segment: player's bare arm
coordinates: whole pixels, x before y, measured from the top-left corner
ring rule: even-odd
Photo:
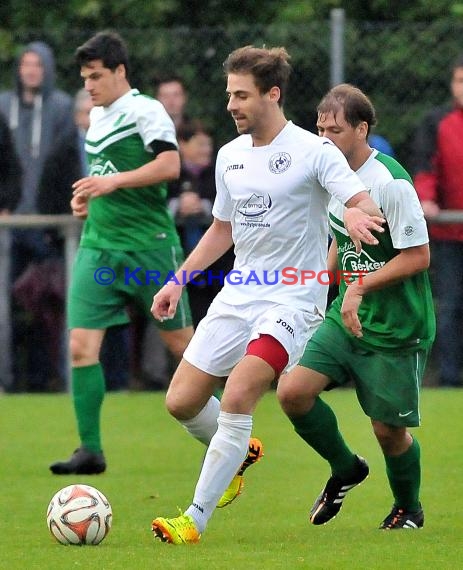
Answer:
[[[133,188],[142,187],[178,178],[180,171],[180,159],[178,151],[174,150],[168,150],[157,155],[155,159],[136,169],[105,176],[91,176],[85,177],[77,181],[73,185],[73,195],[81,194],[92,198],[111,193],[119,188]]]
[[[155,319],[162,321],[167,318],[172,318],[175,314],[178,302],[180,298],[183,286],[183,275],[189,275],[194,271],[201,271],[205,269],[222,256],[233,244],[232,237],[231,224],[214,218],[213,222],[191,253],[176,273],[179,283],[172,281],[165,285],[154,297],[151,312]]]
[[[355,336],[360,338],[362,335],[362,328],[361,323],[358,317],[358,310],[364,296],[370,292],[377,291],[404,280],[415,274],[425,270],[429,267],[430,259],[429,244],[424,245],[412,247],[401,250],[399,254],[388,262],[382,267],[375,271],[363,276],[350,284],[347,288],[344,297],[341,312],[343,322],[347,329]]]
[[[356,193],[345,205],[346,207],[344,214],[344,225],[356,248],[357,254],[362,250],[361,242],[371,245],[377,245],[378,241],[371,231],[385,232],[382,226],[385,222],[384,217],[377,205],[371,198],[367,191]]]

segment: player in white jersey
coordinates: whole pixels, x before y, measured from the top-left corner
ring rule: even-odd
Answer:
[[[384,455],[388,480],[394,499],[392,511],[381,524],[382,529],[415,529],[423,526],[424,516],[420,501],[420,452],[417,440],[408,432],[407,426],[419,426],[419,390],[428,354],[435,336],[435,322],[432,296],[426,269],[429,264],[429,241],[424,215],[410,177],[397,161],[369,147],[368,134],[375,121],[375,110],[368,98],[353,85],[343,84],[335,87],[325,96],[318,108],[318,129],[321,136],[330,138],[341,149],[385,216],[387,227],[374,248],[366,244],[360,253],[356,251],[342,220],[344,205],[333,197],[329,205],[330,225],[334,236],[329,255],[329,269],[363,274],[348,285],[341,281],[339,294],[328,311],[325,320],[307,344],[298,366],[281,380],[278,387],[278,396],[297,433],[330,464],[332,475],[309,512],[312,524],[325,524],[340,511],[346,493],[367,478],[369,470],[366,461],[353,453],[344,442],[331,409],[319,396],[321,392],[353,380],[362,409],[371,419],[373,430]]]
[[[203,270],[234,244],[236,259],[234,271],[243,278],[243,283],[238,285],[227,282],[197,329],[172,380],[166,398],[168,410],[197,439],[209,445],[191,505],[184,514],[172,519],[157,517],[152,524],[153,531],[161,540],[176,544],[197,542],[216,506],[230,492],[228,503],[239,493],[240,485],[234,486],[240,466],[246,456],[255,405],[274,380],[297,363],[307,340],[323,318],[326,289],[318,280],[305,280],[309,271],[316,273],[326,268],[327,230],[327,208],[330,196],[335,196],[346,205],[345,222],[355,243],[377,244],[377,239],[369,230],[382,232],[380,212],[337,148],[327,139],[320,139],[287,121],[282,106],[290,69],[285,48],[263,49],[247,46],[231,53],[224,64],[227,80],[228,107],[240,136],[219,151],[216,169],[217,197],[213,208],[214,222],[179,271]],[[157,320],[174,315],[182,286],[172,281],[154,297],[152,311]],[[265,283],[263,272],[285,271],[290,266],[300,278],[291,285]],[[221,403],[211,395],[219,379],[228,376]]]
[[[269,145],[255,147],[251,134],[244,134],[222,148],[218,154],[216,168],[217,197],[213,209],[214,218],[231,224],[236,260],[234,268],[242,277],[242,284],[226,283],[218,298],[231,304],[240,304],[255,300],[265,300],[296,307],[312,313],[317,309],[323,314],[326,301],[326,292],[314,278],[303,283],[302,270],[322,271],[326,265],[326,245],[328,241],[328,226],[326,222],[326,209],[331,193],[343,203],[365,188],[359,181],[354,179],[335,145],[287,121]],[[294,266],[300,279],[298,285],[285,286],[281,271]],[[275,284],[264,284],[266,276],[268,282],[275,280]],[[246,279],[255,274],[256,280]]]

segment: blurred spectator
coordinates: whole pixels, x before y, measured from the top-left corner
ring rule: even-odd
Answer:
[[[9,293],[10,287],[9,279],[10,265],[10,229],[0,229],[0,288],[2,292],[0,296],[0,344],[3,348],[0,364],[0,390],[7,390],[11,388],[12,381],[11,342],[10,311]],[[0,216],[9,215],[16,207],[21,197],[21,167],[8,126],[4,119],[0,114],[0,154],[1,158],[0,163]]]
[[[395,155],[394,151],[390,143],[386,138],[381,135],[375,133],[371,133],[368,139],[369,146],[377,150],[382,153],[386,154],[392,157],[396,156]]]
[[[185,110],[188,101],[188,97],[185,85],[182,78],[176,75],[169,75],[157,80],[156,97],[163,105],[175,124],[176,130],[184,122],[188,120]]]
[[[8,215],[15,209],[21,197],[21,165],[15,149],[13,140],[9,129],[4,117],[0,114],[0,155],[2,159],[0,162],[0,215]]]
[[[160,338],[158,328],[150,317],[132,312],[131,314],[134,324],[132,328],[134,373],[135,379],[134,387],[138,389],[148,389],[153,390],[163,389],[167,387],[176,365],[174,360]],[[155,96],[162,104],[173,121],[177,131],[182,124],[189,119],[185,112],[188,99],[188,94],[183,80],[179,75],[169,74],[155,79]]]
[[[450,209],[463,210],[463,55],[453,64],[450,88],[453,102],[444,106],[431,110],[425,117],[416,134],[415,146],[414,183],[422,204],[423,210],[430,223],[430,230],[432,249],[431,267],[434,279],[434,290],[438,300],[437,339],[437,355],[439,370],[439,383],[444,386],[461,386],[461,372],[463,348],[463,335],[461,314],[463,303],[463,223],[432,225],[432,220],[441,210]]]
[[[177,137],[179,145],[181,160],[181,170],[179,179],[169,183],[169,206],[174,216],[186,256],[192,251],[209,226],[212,220],[212,207],[216,193],[214,167],[213,140],[210,132],[198,121],[190,121],[181,125],[177,130]],[[219,277],[208,284],[204,278],[200,277],[187,285],[194,326],[205,316],[211,302],[222,287],[223,276],[227,274],[233,267],[234,256],[232,248],[209,268],[209,274]]]
[[[129,338],[129,329],[128,325],[121,325],[108,328],[102,343],[100,355],[100,360],[103,367],[107,391],[127,389],[130,381]],[[93,106],[90,94],[85,88],[81,88],[76,94],[74,100],[74,118],[78,131],[78,136],[79,160],[81,171],[79,174],[78,179],[88,175],[88,168],[87,157],[85,151],[85,137],[90,124],[90,112]]]
[[[85,151],[85,137],[90,124],[90,112],[93,106],[90,94],[88,92],[85,88],[81,88],[76,94],[74,100],[74,118],[78,131],[78,143],[80,163],[81,172],[81,176],[84,176],[88,171],[87,157]]]
[[[65,93],[55,88],[55,72],[54,57],[50,48],[42,42],[33,42],[26,47],[20,56],[17,67],[15,88],[0,94],[0,112],[8,122],[21,163],[23,173],[21,198],[13,213],[20,214],[46,214],[69,213],[70,183],[75,177],[74,172],[77,154],[77,140],[72,109],[72,99]],[[64,291],[60,290],[63,282],[62,244],[55,230],[18,230],[12,231],[11,268],[11,277],[18,301],[13,307],[13,330],[15,367],[14,390],[24,389],[34,391],[55,389],[62,384],[64,373],[64,355],[60,350],[63,346]],[[21,360],[25,361],[24,371],[20,365]]]

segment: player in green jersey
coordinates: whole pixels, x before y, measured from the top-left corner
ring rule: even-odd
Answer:
[[[90,93],[94,106],[90,115],[90,125],[86,139],[86,150],[90,175],[75,182],[71,205],[74,215],[85,220],[78,253],[75,260],[68,298],[68,320],[72,369],[72,392],[81,445],[68,460],[54,463],[49,467],[54,474],[92,474],[104,472],[106,463],[102,450],[100,430],[100,414],[105,392],[105,381],[99,359],[100,348],[106,328],[129,322],[126,308],[127,302],[134,302],[148,315],[153,297],[170,273],[178,269],[183,260],[183,253],[173,219],[167,207],[167,181],[179,177],[180,163],[174,125],[161,103],[131,88],[128,75],[128,56],[124,42],[117,34],[102,31],[77,49],[76,58],[86,90]],[[159,324],[161,338],[175,357],[180,360],[193,332],[187,298],[183,296],[180,309],[175,318]]]
[[[334,273],[338,270],[357,275],[353,280],[341,280],[339,294],[328,311],[324,322],[308,343],[298,366],[279,382],[278,393],[280,403],[300,436],[330,464],[332,474],[310,511],[310,519],[313,524],[325,524],[338,513],[347,492],[364,480],[370,472],[366,460],[351,452],[341,436],[333,410],[319,397],[321,392],[353,380],[361,407],[370,418],[374,432],[385,458],[387,475],[394,499],[392,511],[381,524],[382,529],[417,528],[423,527],[424,517],[420,499],[420,449],[417,441],[406,428],[420,425],[419,406],[419,390],[428,354],[435,335],[435,321],[432,296],[427,273],[429,262],[428,236],[424,216],[410,177],[397,161],[369,147],[367,137],[376,120],[374,107],[362,91],[348,84],[335,86],[324,98],[318,108],[318,131],[339,147],[382,211],[387,223],[385,232],[378,236],[379,244],[374,247],[367,245],[358,253],[343,224],[343,205],[332,197],[329,207],[329,217],[333,238],[328,257],[328,269]]]

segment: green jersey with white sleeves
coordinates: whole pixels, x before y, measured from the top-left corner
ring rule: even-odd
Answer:
[[[421,206],[409,175],[403,167],[393,158],[374,150],[366,162],[356,172],[385,216],[385,233],[375,235],[380,243],[376,246],[363,245],[362,251],[358,255],[343,223],[343,206],[336,198],[332,198],[329,205],[329,215],[331,230],[337,241],[338,270],[355,273],[367,273],[375,271],[399,254],[402,249],[425,244],[429,242],[426,224]],[[387,350],[403,350],[430,347],[435,335],[435,319],[432,294],[427,271],[422,271],[396,284],[365,295],[360,305],[358,314],[362,326],[363,338],[352,340],[364,349]],[[327,314],[327,318],[333,319],[342,327],[341,308],[347,284],[341,279],[338,295]]]
[[[90,116],[90,126],[87,133],[85,147],[91,176],[107,176],[120,172],[134,170],[154,160],[153,151],[150,146],[153,141],[163,141],[177,145],[174,125],[161,103],[156,100],[141,94],[137,89],[132,89],[107,107],[93,107]],[[88,216],[84,226],[80,244],[85,247],[134,251],[148,250],[168,246],[179,245],[179,240],[172,216],[167,205],[167,184],[164,182],[143,187],[131,188],[120,188],[113,192],[90,200],[88,210]]]

